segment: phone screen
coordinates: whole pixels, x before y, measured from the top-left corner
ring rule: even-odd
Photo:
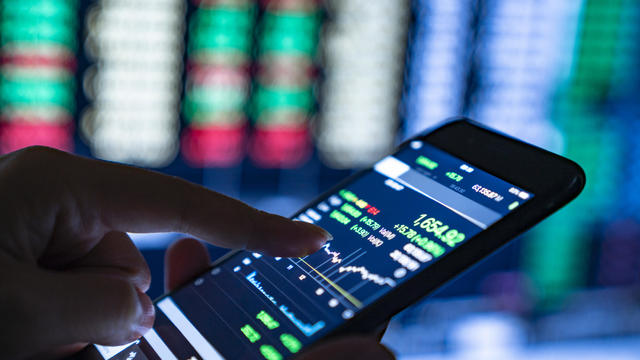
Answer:
[[[425,142],[412,141],[395,154],[382,159],[370,170],[299,212],[294,219],[317,224],[333,234],[334,239],[317,252],[302,258],[275,258],[249,252],[239,252],[201,276],[192,283],[158,301],[154,328],[136,342],[119,347],[96,346],[96,353],[105,359],[216,359],[261,358],[272,360],[288,358],[299,352],[302,348],[327,334],[370,304],[429,266],[534,196],[533,194],[477,168]]]

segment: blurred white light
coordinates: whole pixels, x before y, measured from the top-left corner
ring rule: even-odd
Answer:
[[[409,1],[405,0],[336,0],[330,2],[331,20],[324,35],[325,79],[323,86],[322,107],[317,128],[317,144],[321,156],[328,165],[339,168],[367,166],[388,153],[394,145],[398,118],[397,109],[401,88],[408,19]]]
[[[516,359],[526,344],[527,335],[524,323],[515,317],[507,314],[492,313],[469,316],[454,324],[447,340],[456,358],[461,359],[492,360],[509,360]]]
[[[179,115],[184,27],[185,3],[180,0],[102,0],[96,4],[87,20],[89,52],[94,55],[96,63],[95,68],[85,74],[85,87],[93,101],[82,121],[81,127],[89,140],[93,153],[100,158],[152,167],[165,166],[176,157],[178,146]]]
[[[409,67],[408,91],[405,98],[406,116],[407,120],[405,136],[408,137],[449,117],[462,114],[464,95],[466,88],[470,50],[469,44],[471,35],[472,7],[472,0],[421,0],[416,2],[417,11]]]
[[[481,28],[477,56],[479,77],[475,100],[470,107],[471,117],[508,134],[518,137],[542,147],[557,151],[562,148],[562,135],[552,124],[549,113],[554,94],[562,72],[561,57],[571,50],[571,44],[566,44],[567,31],[575,31],[567,21],[579,11],[580,1],[524,0],[516,3],[508,0],[493,1],[486,12]]]

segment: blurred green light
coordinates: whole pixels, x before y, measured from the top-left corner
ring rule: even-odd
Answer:
[[[72,112],[74,104],[74,84],[73,79],[62,81],[48,81],[44,79],[11,79],[4,77],[0,79],[0,106],[12,105],[31,106],[57,106],[65,108]]]
[[[77,18],[76,7],[75,2],[56,1],[48,0],[22,0],[18,1],[6,0],[0,6],[0,17],[6,19],[15,18],[45,19],[60,22],[68,22],[75,23]]]
[[[189,46],[191,52],[203,51],[220,52],[237,52],[248,53],[251,46],[251,36],[248,34],[239,34],[231,33],[214,28],[202,28],[193,34]]]
[[[184,111],[185,117],[195,122],[201,122],[208,118],[208,114],[242,112],[247,98],[246,92],[242,89],[237,89],[225,87],[216,87],[212,88],[194,88],[189,90],[185,96]]]
[[[75,48],[76,44],[76,32],[74,27],[63,24],[58,24],[44,20],[34,22],[13,20],[11,21],[3,21],[0,28],[0,45],[12,44],[24,42],[29,43],[56,43],[71,48]]]
[[[262,29],[263,32],[276,31],[290,31],[303,32],[312,35],[316,32],[319,25],[319,16],[315,13],[299,13],[285,12],[281,13],[267,12],[264,17]]]
[[[310,88],[294,89],[275,87],[267,87],[260,85],[255,93],[254,103],[255,117],[258,118],[265,112],[269,112],[281,110],[287,110],[298,109],[305,112],[313,105],[313,96]]]
[[[283,53],[299,53],[310,56],[313,56],[316,48],[316,43],[315,38],[304,33],[288,32],[283,32],[279,33],[273,32],[263,36],[260,48],[261,52],[266,53],[274,52]]]
[[[246,31],[250,29],[253,24],[255,13],[252,8],[236,8],[216,7],[218,8],[200,9],[196,12],[190,25],[190,30],[192,33],[205,28],[229,29],[239,31]]]

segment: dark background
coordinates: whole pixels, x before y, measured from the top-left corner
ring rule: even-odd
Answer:
[[[342,178],[382,157],[398,142],[453,115],[465,115],[507,133],[575,160],[587,171],[588,186],[578,200],[444,288],[437,295],[395,317],[384,342],[404,357],[439,358],[632,358],[640,346],[640,194],[640,94],[640,2],[633,0],[374,0],[278,0],[126,1],[6,0],[0,4],[0,148],[4,153],[33,144],[47,144],[80,154],[151,168],[197,182],[269,211],[288,215]],[[132,235],[151,265],[154,277],[150,295],[161,295],[163,251],[177,234]],[[155,108],[167,109],[165,123],[148,114]],[[190,94],[202,96],[193,105],[196,115],[186,112]],[[105,116],[102,122],[85,120],[97,112]],[[259,107],[261,97],[269,95],[266,110]],[[206,135],[196,141],[190,134],[194,129]],[[163,136],[171,140],[158,146],[152,144]],[[236,103],[224,94],[240,94]],[[198,81],[198,70],[211,74]],[[245,24],[230,12],[250,19]],[[112,94],[131,94],[128,101]],[[232,45],[246,39],[247,47]],[[215,257],[225,251],[211,248]],[[274,155],[270,162],[260,154]],[[191,153],[183,150],[196,143]]]

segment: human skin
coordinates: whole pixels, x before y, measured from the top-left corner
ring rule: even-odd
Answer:
[[[233,249],[247,249],[275,256],[301,256],[318,250],[331,236],[319,227],[257,210],[243,203],[181,179],[142,169],[84,158],[44,147],[31,147],[0,157],[0,275],[0,317],[3,321],[0,343],[0,357],[8,359],[42,358],[53,359],[71,354],[89,343],[119,345],[140,337],[153,325],[154,308],[147,294],[151,278],[148,266],[126,232],[151,232],[172,231],[188,234],[215,245]],[[210,260],[202,244],[193,239],[184,239],[170,247],[167,253],[166,286],[171,290],[207,267]],[[308,359],[344,356],[351,358],[388,358],[392,355],[371,337],[353,337],[322,344],[301,356]]]

